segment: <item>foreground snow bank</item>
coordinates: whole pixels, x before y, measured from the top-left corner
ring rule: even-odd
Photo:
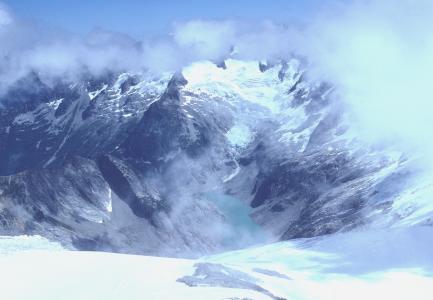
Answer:
[[[338,234],[309,239],[302,239],[293,241],[278,243],[248,250],[226,253],[208,258],[212,263],[223,263],[227,265],[237,266],[242,270],[252,270],[259,265],[263,269],[277,271],[291,278],[291,282],[284,284],[280,284],[275,281],[267,281],[261,286],[271,289],[276,295],[283,295],[289,299],[327,299],[331,300],[342,299],[433,299],[433,227],[420,227],[388,229],[390,230],[364,231]]]
[[[192,288],[176,279],[189,274],[193,274],[195,261],[189,260],[90,252],[50,251],[26,250],[17,249],[18,252],[0,255],[0,291],[1,299],[16,300],[124,300],[181,299],[189,300],[200,299],[227,299],[231,298],[270,299],[255,291],[214,287],[199,288]]]
[[[407,228],[340,234],[317,238],[297,240],[226,253],[197,260],[190,260],[98,253],[59,251],[58,245],[52,245],[43,251],[34,250],[28,251],[30,247],[14,246],[15,251],[0,255],[0,280],[2,299],[75,299],[210,299],[333,299],[433,299],[433,227],[413,227]],[[6,239],[9,244],[14,240],[17,246],[21,243],[29,245],[30,237]],[[31,243],[51,245],[37,236]],[[0,249],[4,246],[5,239],[0,239]]]

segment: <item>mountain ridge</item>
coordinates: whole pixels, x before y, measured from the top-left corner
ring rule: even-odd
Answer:
[[[15,102],[1,101],[9,106],[1,112],[0,145],[0,185],[2,234],[39,234],[73,249],[176,256],[194,256],[228,250],[224,241],[232,237],[230,214],[209,198],[209,193],[216,193],[226,201],[226,195],[250,208],[250,219],[263,228],[263,238],[246,230],[240,232],[232,248],[244,247],[265,240],[277,240],[318,236],[365,227],[391,216],[382,226],[390,226],[405,218],[393,210],[393,200],[381,201],[383,182],[394,180],[405,182],[404,173],[410,172],[402,152],[367,144],[357,138],[350,125],[348,113],[333,92],[334,88],[330,83],[310,81],[306,66],[294,59],[273,64],[254,61],[225,60],[224,67],[206,61],[194,63],[177,73],[157,76],[149,73],[108,75],[68,85],[61,82],[51,88],[32,77],[42,87],[30,93],[18,86],[3,97],[9,100],[21,95]]]

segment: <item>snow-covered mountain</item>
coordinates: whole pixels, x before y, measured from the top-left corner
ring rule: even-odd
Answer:
[[[0,99],[0,234],[5,235],[41,235],[70,249],[90,250],[183,257],[192,257],[240,248],[259,243],[318,236],[361,229],[395,227],[429,223],[433,207],[429,204],[430,178],[415,167],[414,159],[393,145],[381,145],[361,140],[344,101],[338,97],[332,84],[313,80],[308,74],[308,65],[302,59],[294,58],[287,61],[263,62],[228,59],[219,63],[204,61],[196,62],[175,73],[155,74],[144,71],[140,73],[110,73],[97,77],[84,73],[74,83],[60,78],[45,83],[35,72],[18,81]]]

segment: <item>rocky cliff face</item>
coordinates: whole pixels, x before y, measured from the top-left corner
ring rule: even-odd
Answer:
[[[297,59],[276,64],[230,60],[218,65],[208,62],[197,62],[175,74],[107,74],[98,78],[84,76],[72,84],[60,80],[46,84],[34,73],[18,82],[1,98],[0,123],[0,228],[2,234],[40,234],[71,248],[79,249],[181,256],[191,256],[244,246],[258,241],[317,236],[367,226],[381,226],[393,224],[409,219],[420,205],[413,201],[396,203],[414,171],[405,157],[392,149],[366,144],[357,139],[344,106],[334,94],[331,84],[308,81],[305,68]],[[260,226],[260,231],[233,230],[244,217]],[[428,213],[416,218],[416,223],[428,220]]]

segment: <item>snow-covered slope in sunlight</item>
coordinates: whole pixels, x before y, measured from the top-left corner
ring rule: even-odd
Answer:
[[[291,281],[283,285],[274,286],[271,282],[264,284],[264,288],[273,287],[273,291],[292,299],[430,299],[433,295],[433,260],[431,254],[433,250],[433,228],[428,226],[416,226],[418,227],[402,228],[389,230],[363,231],[331,235],[308,239],[301,239],[288,242],[283,242],[247,250],[222,254],[208,258],[207,261],[214,263],[223,263],[244,271],[253,270],[259,265],[262,269],[275,271],[291,278]]]
[[[149,299],[180,299],[184,300],[201,299],[301,299],[328,300],[351,299],[412,299],[423,300],[431,299],[433,295],[433,228],[428,226],[418,226],[390,230],[362,231],[284,242],[192,260],[113,254],[93,252],[45,251],[22,251],[23,247],[16,247],[13,253],[0,255],[0,279],[3,298],[16,300],[29,299],[41,300],[78,299]],[[17,244],[28,243],[30,238],[10,238]],[[40,244],[40,238],[35,237],[36,244]]]
[[[77,252],[44,250],[28,250],[25,244],[22,248],[16,247],[14,253],[0,255],[0,283],[2,299],[17,300],[31,299],[36,300],[112,300],[125,299],[131,300],[174,299],[231,299],[235,298],[262,299],[269,299],[255,291],[249,290],[221,288],[217,287],[193,288],[176,280],[193,272],[195,261],[189,260],[115,254],[92,252]],[[28,243],[30,241],[19,238],[15,241],[16,245]],[[40,242],[39,238],[35,238],[31,242],[36,244]]]

